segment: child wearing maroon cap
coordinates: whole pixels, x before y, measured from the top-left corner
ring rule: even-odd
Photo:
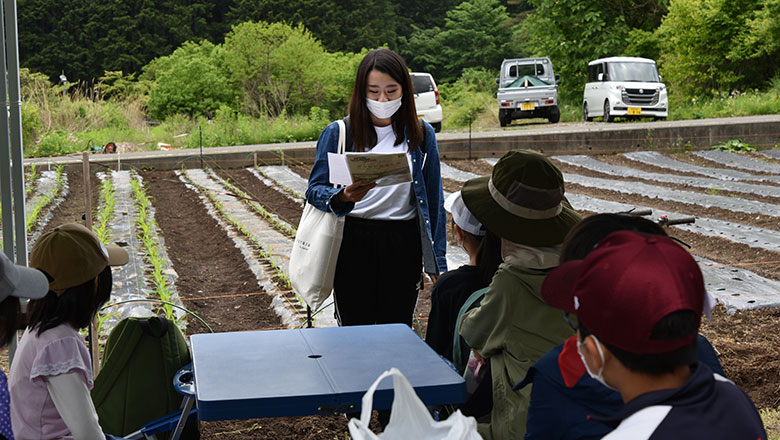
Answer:
[[[611,431],[610,427],[595,420],[617,414],[624,405],[619,392],[605,387],[589,376],[577,350],[578,336],[574,334],[562,344],[550,350],[532,366],[523,380],[514,386],[515,390],[531,388],[530,402],[524,440],[593,440],[600,439]],[[614,231],[626,230],[667,237],[666,229],[652,221],[640,216],[616,213],[603,213],[589,216],[572,228],[564,241],[561,251],[560,262],[584,259],[600,241]],[[703,335],[697,335],[698,360],[706,364],[715,372],[725,377],[716,352],[708,340]],[[704,313],[708,314],[714,304],[714,300],[706,302]]]
[[[626,406],[616,417],[603,421],[616,427],[605,439],[651,440],[688,438],[703,439],[766,439],[766,433],[754,405],[743,391],[696,359],[696,340],[705,298],[704,285],[700,269],[690,254],[669,238],[619,230],[609,235],[583,260],[568,261],[553,270],[543,284],[542,295],[547,304],[577,315],[577,347],[589,375],[607,387],[619,391]]]

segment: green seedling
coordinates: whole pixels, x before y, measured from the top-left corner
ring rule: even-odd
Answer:
[[[59,194],[64,184],[64,178],[63,173],[64,167],[61,165],[56,168],[55,186],[52,192],[47,194],[42,195],[32,207],[27,215],[26,224],[26,231],[30,233],[34,225],[38,222],[41,211]]]
[[[151,200],[146,193],[142,183],[138,178],[132,178],[131,183],[132,191],[138,213],[135,220],[137,235],[142,244],[145,255],[145,259],[152,267],[151,273],[152,277],[151,281],[155,288],[155,293],[159,296],[166,318],[174,319],[173,307],[169,304],[173,298],[174,294],[171,284],[164,272],[169,263],[162,255],[159,242],[156,240],[158,227],[155,220],[150,214]]]
[[[100,203],[99,208],[96,214],[96,223],[94,231],[102,243],[106,243],[110,241],[112,234],[110,225],[114,218],[115,213],[114,211],[116,200],[115,192],[112,180],[110,174],[107,174],[105,179],[101,182],[100,197]]]

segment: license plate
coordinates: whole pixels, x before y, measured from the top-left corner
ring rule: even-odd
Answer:
[[[521,110],[525,111],[530,110],[534,110],[535,108],[535,104],[533,103],[522,103],[521,106]]]
[[[628,115],[641,115],[641,108],[636,108],[630,107],[627,109]]]

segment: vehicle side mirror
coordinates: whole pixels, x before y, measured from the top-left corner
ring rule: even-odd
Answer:
[[[496,81],[496,86],[499,86],[500,79],[498,78],[496,78],[495,83]]]
[[[561,80],[560,75],[555,74],[557,75],[555,75],[555,80],[556,84],[561,82]]]
[[[663,82],[662,74],[661,76],[659,73],[659,81],[662,82]]]
[[[598,73],[597,77],[598,81],[604,81],[605,77],[604,79],[604,74],[602,73]]]

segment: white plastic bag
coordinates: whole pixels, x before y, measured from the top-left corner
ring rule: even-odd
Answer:
[[[307,203],[298,226],[296,235],[290,257],[289,270],[290,281],[295,292],[300,295],[313,311],[318,310],[332,293],[338,255],[343,235],[344,217],[338,217],[331,212],[322,211]],[[338,150],[339,154],[343,154],[345,146],[346,131],[343,120],[339,120],[339,137]]]
[[[361,419],[351,419],[348,424],[350,436],[355,440],[445,440],[482,440],[477,431],[477,421],[472,417],[464,416],[459,410],[452,414],[445,421],[434,421],[426,407],[416,394],[412,386],[402,373],[396,367],[382,373],[367,391],[362,399]],[[370,420],[374,393],[380,382],[387,376],[393,376],[394,392],[394,398],[389,422],[383,433],[376,435],[368,427]]]

